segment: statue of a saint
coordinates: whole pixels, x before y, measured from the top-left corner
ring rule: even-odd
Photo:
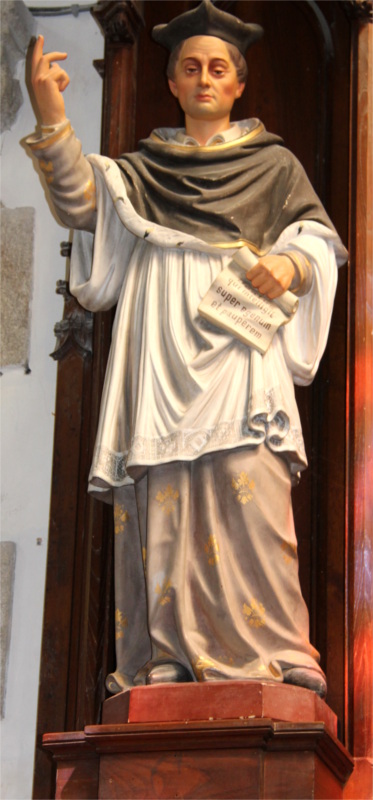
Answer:
[[[41,132],[27,140],[41,167],[48,165],[48,189],[60,220],[75,230],[72,252],[70,289],[84,307],[94,311],[117,306],[89,490],[114,507],[117,670],[106,679],[110,692],[145,683],[239,679],[282,681],[307,687],[324,696],[327,687],[315,648],[310,644],[308,614],[299,586],[297,552],[291,502],[291,486],[307,463],[293,385],[311,383],[326,344],[337,279],[337,263],[344,263],[347,253],[297,159],[256,119],[230,122],[231,108],[244,89],[246,72],[245,51],[263,33],[257,25],[246,24],[205,0],[196,8],[153,30],[154,38],[171,51],[168,72],[169,86],[185,113],[184,129],[159,128],[139,144],[138,151],[113,160],[96,154],[86,158],[66,116],[62,93],[69,79],[59,64],[66,53],[44,53],[42,36],[34,45],[32,81],[42,121]],[[291,321],[277,332],[265,356],[201,317],[197,308],[212,283],[239,248],[247,248],[259,259],[246,276],[262,295],[272,300],[288,290],[297,294],[300,306]]]

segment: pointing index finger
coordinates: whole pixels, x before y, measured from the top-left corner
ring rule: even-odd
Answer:
[[[33,66],[37,66],[36,65],[42,56],[43,55],[43,51],[44,37],[41,35],[39,35],[36,40],[34,46],[32,54],[32,60]]]
[[[67,56],[67,52],[53,51],[49,53],[43,53],[44,37],[41,35],[39,35],[36,41],[34,48],[32,59],[34,68],[43,57],[49,65],[54,61],[66,60]]]

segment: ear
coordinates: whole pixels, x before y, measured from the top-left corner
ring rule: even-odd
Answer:
[[[168,81],[169,87],[171,92],[176,98],[178,97],[178,93],[177,88],[175,81],[169,78]]]
[[[245,83],[239,83],[236,92],[236,99],[240,98],[245,88]]]

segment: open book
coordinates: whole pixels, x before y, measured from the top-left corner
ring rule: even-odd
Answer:
[[[296,311],[299,302],[295,295],[288,291],[274,300],[269,299],[254,288],[244,276],[258,260],[246,246],[235,253],[232,262],[220,272],[207,293],[199,305],[199,313],[211,323],[229,332],[245,344],[253,347],[263,354],[267,351],[274,335],[280,326],[288,322]]]

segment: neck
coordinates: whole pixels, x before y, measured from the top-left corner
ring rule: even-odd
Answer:
[[[218,120],[199,120],[193,119],[186,115],[185,120],[185,126],[186,134],[195,138],[200,145],[205,145],[208,140],[213,136],[229,129],[230,125],[230,117],[228,116]]]

